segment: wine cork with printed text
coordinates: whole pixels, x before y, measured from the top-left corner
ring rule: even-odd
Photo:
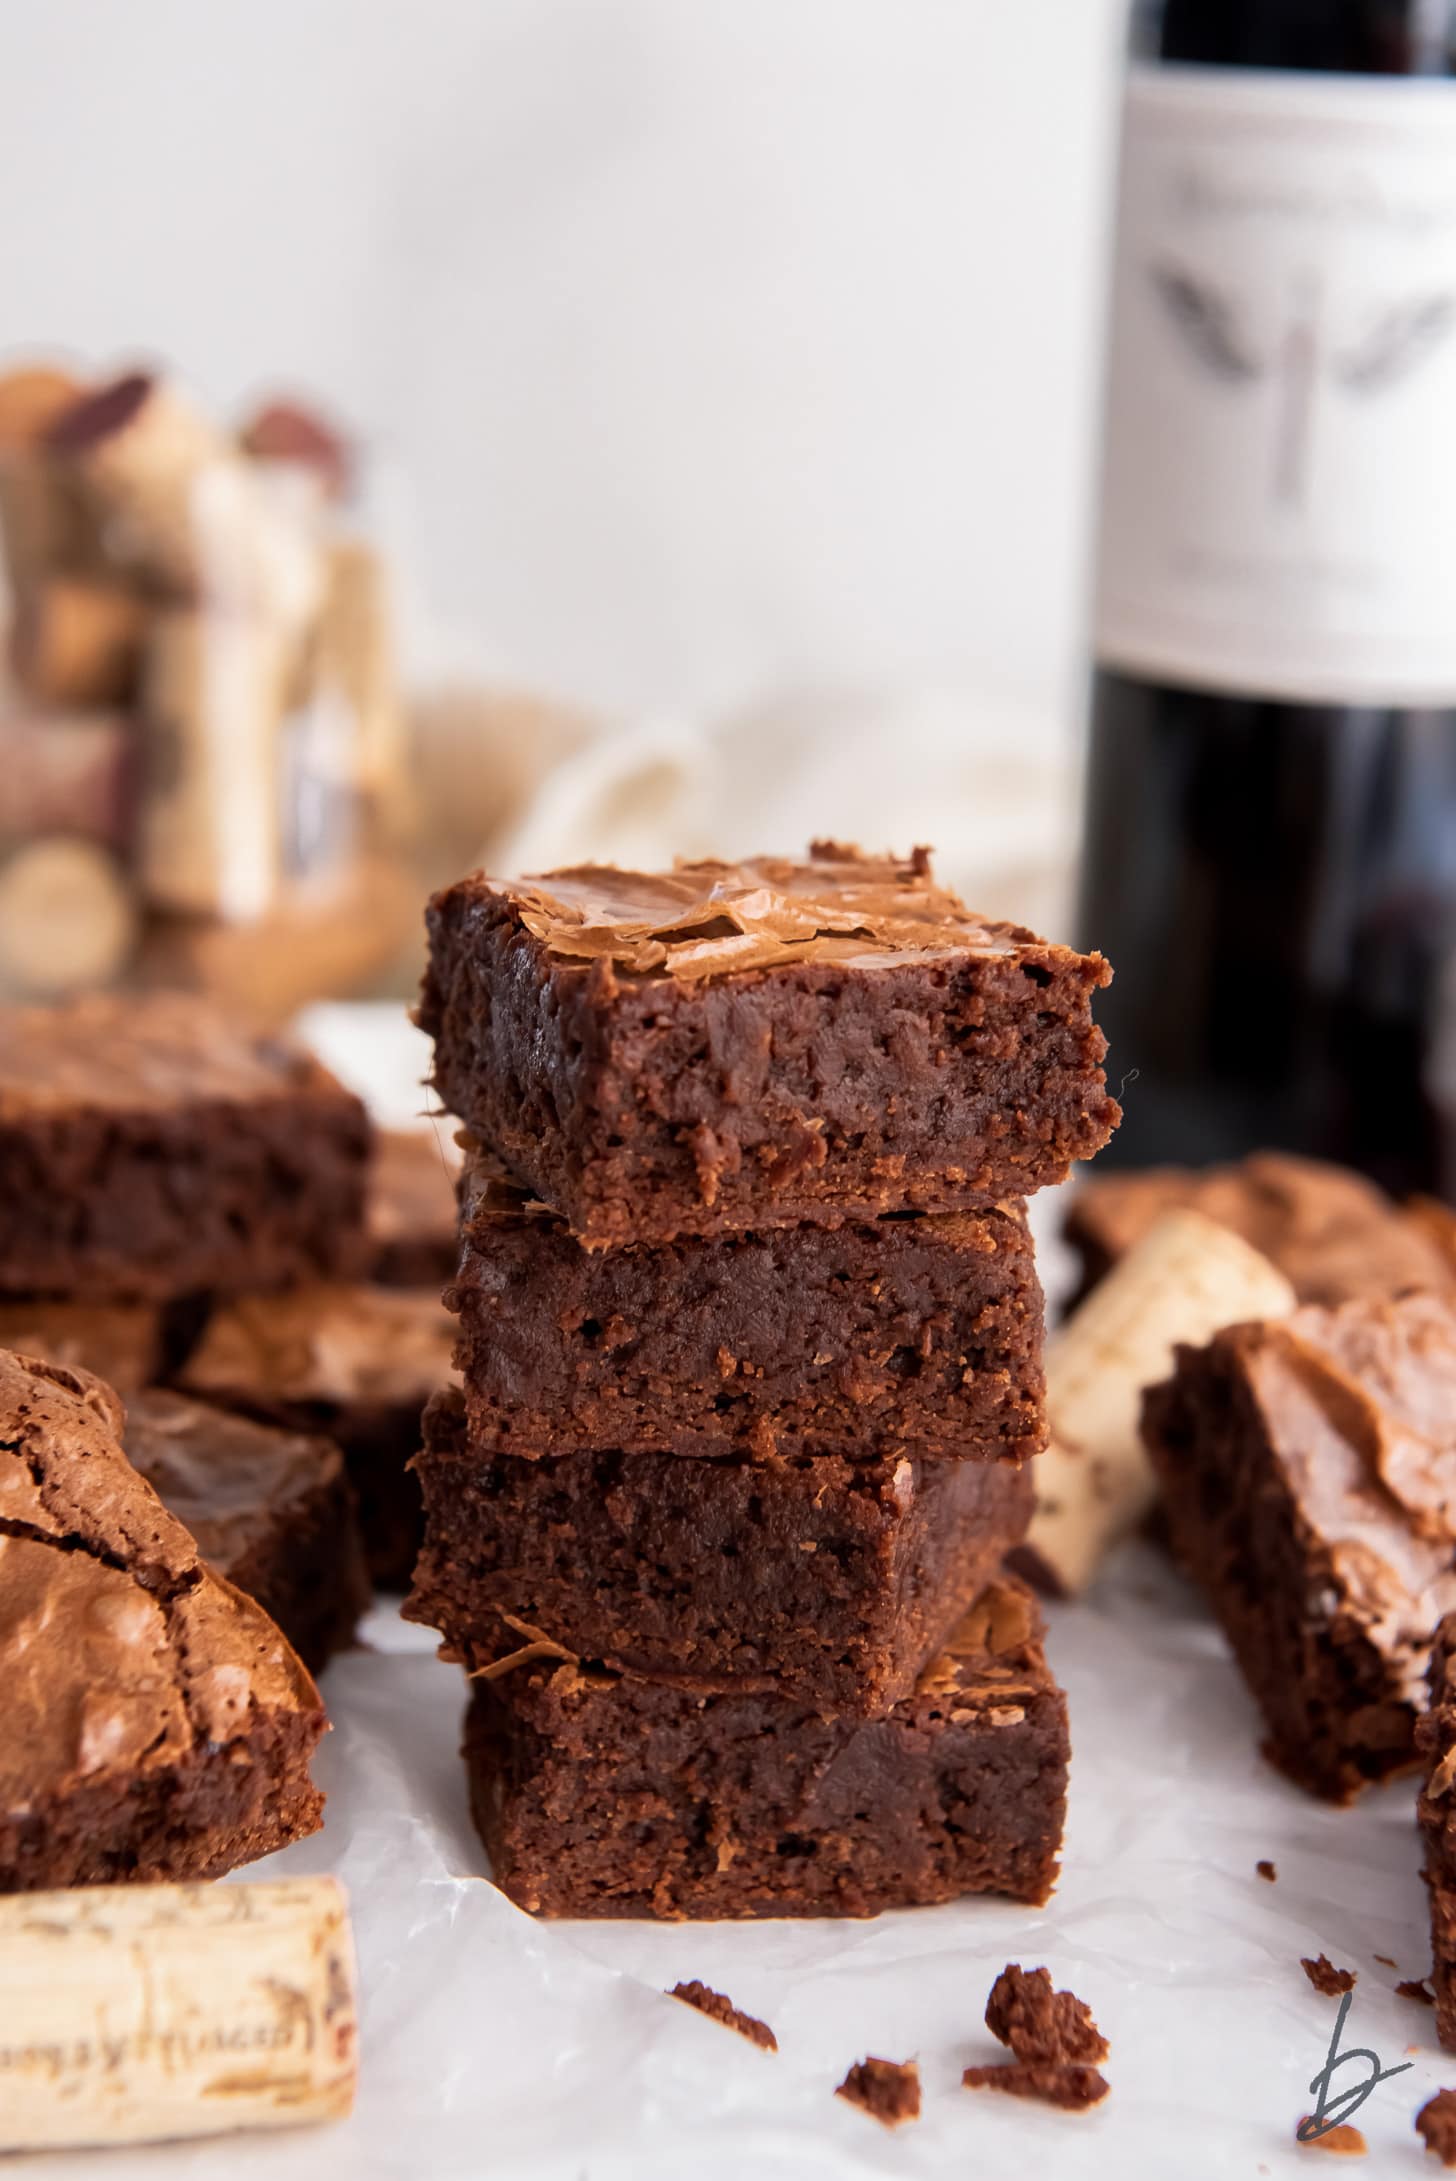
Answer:
[[[17,1895],[0,1901],[0,2152],[140,2143],[339,2119],[351,2110],[356,2090],[358,2036],[355,1962],[346,1899],[338,1881],[322,1877],[279,1882],[91,1887]]]

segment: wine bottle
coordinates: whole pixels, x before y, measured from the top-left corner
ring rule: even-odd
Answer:
[[[1126,1118],[1106,1157],[1130,1164],[1219,1161],[1267,1144],[1347,1161],[1397,1190],[1456,1188],[1456,0],[1165,0],[1136,9],[1125,104],[1107,379],[1080,930],[1117,972],[1101,1012]]]

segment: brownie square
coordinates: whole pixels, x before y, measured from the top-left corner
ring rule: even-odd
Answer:
[[[1039,1904],[1054,1886],[1064,1814],[1068,1742],[1065,1701],[1046,1667],[1036,1606],[1025,1589],[1005,1577],[988,1588],[909,1697],[880,1720],[834,1717],[772,1693],[704,1693],[558,1660],[529,1662],[474,1686],[464,1744],[474,1813],[498,1885],[525,1910],[559,1916],[729,1917],[868,1914],[985,1891]]]
[[[124,1445],[131,1463],[190,1534],[203,1558],[274,1620],[312,1673],[320,1670],[334,1652],[348,1645],[371,1595],[363,1547],[342,1451],[328,1438],[280,1430],[165,1390],[155,1388],[127,1399]]]
[[[1083,1295],[1095,1285],[1168,1209],[1194,1209],[1239,1234],[1285,1273],[1301,1301],[1332,1304],[1361,1297],[1386,1298],[1414,1288],[1456,1289],[1456,1259],[1442,1240],[1439,1206],[1400,1207],[1369,1179],[1337,1165],[1276,1152],[1259,1152],[1237,1164],[1203,1169],[1167,1167],[1088,1178],[1076,1191],[1065,1224],[1066,1237],[1081,1257]]]
[[[1435,1994],[1438,2037],[1443,2048],[1456,2052],[1456,1791],[1456,1632],[1455,1613],[1444,1616],[1435,1633],[1428,1676],[1429,1706],[1417,1724],[1417,1745],[1424,1772],[1417,1810],[1425,1849],[1425,1875],[1429,1896],[1433,1959],[1432,1984]]]
[[[1120,1114],[1101,1072],[1105,1043],[1090,1016],[1091,993],[1111,975],[1103,958],[1048,944],[1020,927],[983,921],[933,881],[923,852],[906,865],[819,843],[806,863],[686,864],[656,876],[588,867],[500,884],[477,872],[438,894],[429,906],[430,956],[417,1019],[435,1041],[434,1082],[444,1105],[589,1244],[615,1244],[913,1210],[955,1211],[997,1204],[1056,1181],[1105,1142]]]
[[[1144,1434],[1162,1486],[1173,1549],[1208,1595],[1268,1726],[1268,1753],[1299,1783],[1331,1800],[1346,1801],[1367,1784],[1410,1765],[1432,1632],[1456,1597],[1456,1298],[1417,1294],[1393,1301],[1303,1307],[1285,1322],[1228,1328],[1202,1349],[1179,1348],[1174,1376],[1144,1396]]]
[[[0,1683],[6,1695],[0,1750],[0,1893],[116,1881],[212,1877],[318,1829],[322,1799],[307,1770],[326,1719],[309,1674],[262,1610],[201,1561],[191,1538],[128,1463],[121,1446],[122,1408],[111,1389],[86,1373],[0,1351]]]
[[[910,1693],[923,1665],[1025,1531],[1032,1499],[1030,1470],[1002,1464],[940,1462],[897,1453],[863,1464],[826,1456],[711,1461],[659,1453],[579,1452],[530,1462],[481,1450],[472,1439],[458,1392],[438,1396],[425,1415],[425,1446],[415,1465],[425,1499],[425,1538],[406,1615],[442,1631],[445,1655],[478,1670],[541,1633],[577,1656],[633,1673],[715,1688],[765,1689],[850,1716],[883,1713]]]
[[[146,1303],[91,1303],[42,1298],[24,1301],[0,1298],[0,1347],[95,1374],[120,1393],[128,1394],[156,1380],[163,1368],[165,1353],[163,1312]]]
[[[493,1161],[476,1154],[463,1182],[460,1270],[444,1298],[461,1320],[456,1355],[476,1444],[529,1457],[606,1448],[700,1456],[823,1454],[870,1461],[895,1450],[982,1461],[1023,1459],[1043,1446],[1042,1297],[1023,1205],[948,1215],[895,1214],[830,1228],[802,1225],[586,1252],[561,1220],[507,1181]]]
[[[420,1443],[420,1420],[426,1399],[452,1379],[453,1322],[436,1293],[334,1282],[238,1299],[210,1315],[196,1345],[174,1376],[181,1390],[292,1431],[321,1433],[341,1445],[359,1513],[370,1575],[381,1588],[407,1589],[421,1535],[421,1494],[408,1466]]]
[[[453,1277],[458,1252],[456,1182],[459,1158],[450,1132],[423,1126],[419,1129],[383,1131],[376,1134],[368,1186],[366,1278],[381,1285],[408,1288],[440,1288]]]
[[[164,1301],[199,1290],[231,1293],[324,1275],[359,1259],[369,1130],[364,1108],[307,1053],[278,1036],[256,1033],[202,1001],[171,993],[87,996],[61,1005],[0,1010],[0,1292],[98,1301]]]

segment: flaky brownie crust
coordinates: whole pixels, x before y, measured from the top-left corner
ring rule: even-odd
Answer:
[[[531,1457],[602,1447],[700,1456],[821,1454],[876,1460],[888,1449],[969,1460],[1024,1459],[1043,1445],[1042,1298],[1022,1205],[944,1216],[900,1215],[828,1228],[806,1225],[585,1252],[563,1223],[508,1186],[493,1163],[477,1156],[466,1170],[459,1274],[445,1296],[460,1318],[457,1357],[476,1445]]]
[[[14,1009],[0,1016],[0,1292],[73,1297],[87,1301],[166,1300],[204,1289],[231,1294],[321,1276],[358,1261],[362,1246],[368,1123],[362,1105],[310,1056],[282,1039],[249,1032],[200,1001],[162,994],[89,997],[63,1007]]]
[[[975,917],[930,879],[927,861],[890,865],[828,847],[807,865],[689,866],[659,877],[585,870],[503,885],[475,873],[434,897],[428,912],[430,955],[417,1018],[435,1042],[434,1081],[444,1104],[589,1243],[613,1244],[911,1210],[959,1211],[1026,1196],[1102,1146],[1120,1115],[1103,1082],[1104,1039],[1091,1021],[1091,993],[1111,975],[1103,961]]]
[[[580,1453],[531,1462],[479,1451],[467,1430],[459,1395],[444,1395],[426,1412],[425,1447],[416,1465],[425,1500],[425,1539],[406,1616],[442,1630],[446,1654],[476,1671],[542,1635],[579,1658],[703,1688],[763,1689],[851,1717],[881,1713],[907,1697],[930,1656],[1024,1531],[1031,1505],[1031,1469],[890,1455],[871,1465],[824,1457],[713,1462],[662,1454]]]
[[[1054,1884],[1063,1821],[1068,1747],[1065,1701],[1046,1668],[1036,1607],[1024,1589],[1004,1578],[989,1589],[905,1702],[881,1720],[831,1718],[769,1694],[706,1695],[559,1662],[534,1663],[475,1687],[465,1733],[473,1809],[498,1884],[523,1908],[548,1915],[698,1917],[862,1915],[984,1891],[1040,1903]]]
[[[308,1777],[309,1759],[326,1722],[315,1686],[295,1654],[261,1609],[200,1560],[192,1539],[127,1462],[120,1446],[121,1410],[113,1391],[87,1374],[0,1351],[0,1683],[5,1689],[4,1735],[0,1735],[0,1891],[111,1881],[212,1876],[317,1829],[323,1799]]]
[[[1280,1323],[1229,1328],[1203,1349],[1179,1348],[1175,1375],[1144,1395],[1144,1436],[1160,1479],[1172,1547],[1211,1601],[1267,1724],[1269,1754],[1298,1782],[1324,1797],[1345,1802],[1367,1784],[1412,1765],[1430,1626],[1456,1600],[1456,1548],[1447,1496],[1456,1384],[1456,1311],[1446,1297],[1414,1295],[1395,1302],[1352,1302],[1330,1309],[1310,1305]]]

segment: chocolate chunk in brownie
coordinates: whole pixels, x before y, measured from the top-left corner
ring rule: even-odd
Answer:
[[[324,1276],[356,1261],[361,1247],[369,1131],[364,1109],[308,1053],[278,1036],[260,1034],[190,996],[159,994],[93,995],[57,1006],[0,1010],[0,1291],[14,1295],[57,1295],[80,1301],[165,1300],[203,1290],[232,1293]]]
[[[203,1559],[267,1611],[311,1671],[318,1672],[333,1653],[351,1643],[358,1618],[370,1601],[360,1532],[341,1450],[328,1438],[281,1430],[166,1390],[153,1389],[127,1399],[124,1444],[132,1464],[192,1536]]]
[[[1027,1972],[1018,1964],[1008,1964],[992,1986],[985,2013],[986,2028],[1020,2060],[1064,2063],[1104,2061],[1110,2050],[1087,2005],[1068,1990],[1054,1990],[1049,1971],[1043,1967]]]
[[[776,2052],[778,2048],[775,2033],[766,2023],[739,2010],[724,1996],[697,1980],[677,1983],[670,1994],[721,2024],[734,2030],[762,2049]]]
[[[1433,1954],[1432,1984],[1434,1988],[1439,2042],[1448,2050],[1456,2051],[1456,1610],[1441,1620],[1433,1640],[1428,1675],[1429,1704],[1417,1727],[1417,1746],[1423,1770],[1417,1813],[1424,1844],[1424,1867],[1429,1896]]]
[[[1325,1996],[1340,1996],[1353,1990],[1357,1980],[1356,1972],[1333,1965],[1325,1955],[1312,1958],[1301,1957],[1301,1966],[1314,1989]]]
[[[1096,2067],[1085,2064],[1014,2060],[969,2066],[963,2071],[962,2084],[969,2089],[983,2088],[1018,2097],[1034,2099],[1069,2110],[1082,2110],[1100,2102],[1108,2093],[1110,2085]]]
[[[882,1713],[909,1695],[924,1665],[1024,1531],[1031,1508],[1031,1467],[893,1455],[858,1464],[828,1456],[710,1461],[674,1454],[574,1453],[532,1462],[477,1450],[457,1391],[431,1402],[415,1469],[424,1497],[426,1531],[406,1616],[441,1630],[445,1655],[478,1671],[541,1631],[573,1655],[629,1672],[711,1688],[765,1689],[850,1716]]]
[[[686,864],[660,875],[586,867],[503,883],[475,873],[437,895],[429,907],[430,957],[417,1018],[435,1042],[434,1081],[444,1105],[589,1244],[617,1244],[918,1209],[949,1212],[1014,1200],[1057,1180],[1103,1145],[1120,1115],[1103,1082],[1104,1039],[1091,1020],[1091,994],[1110,977],[1106,962],[978,917],[932,879],[924,853],[902,864],[819,843],[806,863]]]
[[[919,2118],[921,2110],[921,2090],[918,2066],[914,2060],[898,2063],[871,2056],[851,2066],[835,2093],[888,2127],[894,2127]]]
[[[1427,2152],[1435,2155],[1446,2168],[1456,2168],[1456,2091],[1445,2087],[1430,2098],[1415,2117],[1414,2128],[1423,2138]]]
[[[1356,1298],[1381,1299],[1415,1288],[1456,1288],[1456,1252],[1442,1245],[1435,1216],[1446,1208],[1399,1208],[1376,1184],[1343,1167],[1282,1153],[1260,1152],[1235,1165],[1206,1169],[1164,1168],[1094,1177],[1077,1189],[1064,1228],[1082,1260],[1082,1293],[1093,1285],[1171,1208],[1191,1208],[1240,1234],[1287,1275],[1301,1301],[1333,1304]]]
[[[86,1373],[0,1352],[0,1683],[5,1689],[5,1732],[0,1737],[0,1892],[139,1879],[212,1877],[316,1830],[322,1803],[307,1768],[326,1721],[313,1681],[262,1609],[200,1561],[192,1539],[129,1464],[121,1447],[121,1406],[112,1390]]]
[[[95,1374],[120,1393],[129,1394],[156,1379],[164,1365],[163,1313],[146,1303],[92,1303],[41,1298],[28,1301],[0,1299],[0,1347]]]
[[[498,1885],[524,1909],[552,1915],[698,1917],[862,1915],[984,1891],[1040,1903],[1054,1885],[1064,1812],[1068,1746],[1065,1702],[1046,1666],[1036,1605],[1024,1587],[1002,1578],[987,1590],[908,1699],[880,1720],[843,1719],[768,1693],[700,1693],[559,1660],[537,1660],[475,1685],[465,1740],[473,1809]]]
[[[213,1314],[176,1378],[181,1389],[287,1429],[327,1434],[342,1446],[358,1506],[370,1574],[385,1589],[407,1589],[420,1540],[422,1519],[419,1488],[408,1466],[420,1443],[420,1419],[427,1398],[450,1380],[454,1325],[435,1293],[336,1283],[238,1299]]]
[[[808,1225],[584,1251],[562,1221],[510,1185],[494,1162],[477,1154],[466,1166],[460,1270],[445,1299],[460,1316],[459,1364],[475,1444],[529,1457],[601,1448],[700,1455],[832,1454],[850,1459],[893,1451],[980,1460],[1024,1458],[1043,1445],[1042,1300],[1023,1206],[939,1216],[895,1215],[828,1228]]]
[[[1411,1763],[1431,1632],[1443,1612],[1456,1606],[1456,1297],[1418,1294],[1396,1300],[1305,1307],[1282,1323],[1230,1328],[1202,1349],[1180,1348],[1173,1378],[1144,1395],[1144,1433],[1162,1485],[1170,1538],[1179,1557],[1208,1594],[1269,1728],[1271,1755],[1300,1783],[1337,1801]]]
[[[366,1277],[381,1285],[408,1288],[440,1288],[454,1276],[458,1252],[456,1182],[459,1160],[450,1125],[383,1131],[376,1135],[368,1188]]]

